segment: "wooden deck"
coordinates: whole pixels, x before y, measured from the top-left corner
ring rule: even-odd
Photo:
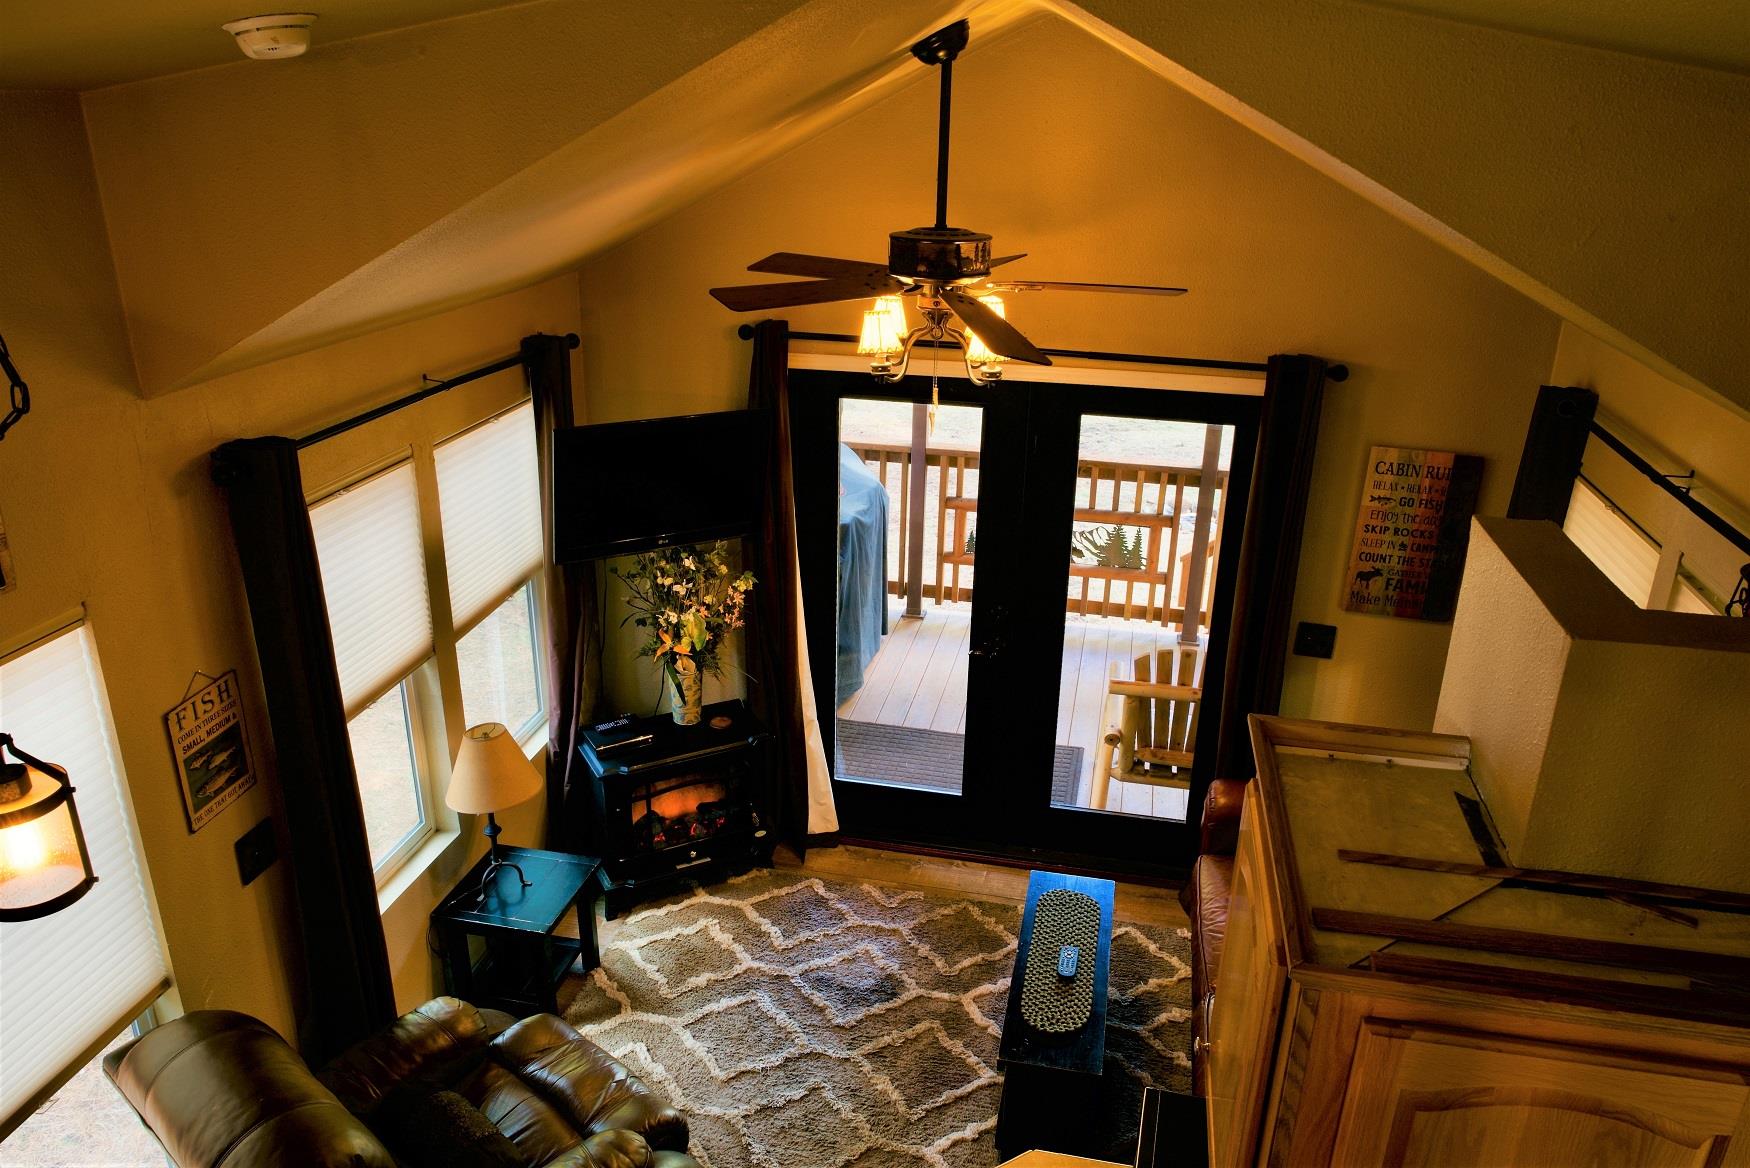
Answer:
[[[887,638],[866,671],[864,687],[840,708],[837,715],[845,719],[965,734],[965,723],[970,604],[927,605],[923,620],[902,620],[897,601],[892,607]],[[1058,703],[1058,743],[1082,747],[1082,765],[1076,792],[1076,806],[1087,807],[1100,738],[1106,728],[1106,686],[1113,663],[1130,677],[1135,656],[1177,643],[1177,635],[1152,621],[1071,617],[1066,623],[1063,670]],[[1184,820],[1187,794],[1181,790],[1113,782],[1107,810]]]

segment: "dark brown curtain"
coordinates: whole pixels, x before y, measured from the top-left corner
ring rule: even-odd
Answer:
[[[548,575],[548,673],[555,687],[549,705],[546,805],[546,831],[548,847],[578,852],[587,848],[590,799],[586,767],[576,751],[581,727],[596,721],[601,694],[601,635],[594,563],[554,565],[552,537],[556,502],[552,493],[553,433],[576,425],[569,357],[573,338],[536,333],[522,340],[521,353],[534,406]]]
[[[1224,677],[1215,776],[1226,778],[1250,777],[1254,769],[1246,716],[1253,713],[1272,714],[1278,712],[1326,369],[1326,361],[1306,355],[1279,355],[1269,358],[1255,466],[1244,525]]]
[[[281,436],[227,442],[212,455],[213,479],[225,489],[263,682],[290,849],[288,859],[297,905],[295,923],[300,936],[306,986],[297,1035],[302,1055],[318,1066],[395,1018],[394,994],[345,713],[295,442]]]
[[[808,843],[808,795],[802,694],[795,648],[799,639],[800,615],[796,601],[797,556],[788,387],[788,322],[766,319],[754,327],[748,398],[748,408],[769,410],[766,492],[757,538],[745,542],[749,566],[759,581],[745,636],[749,676],[749,706],[773,733],[773,788],[764,802],[775,819],[774,833],[801,853]]]
[[[1575,480],[1580,472],[1598,402],[1597,393],[1578,387],[1542,386],[1534,407],[1507,512],[1508,518],[1545,519],[1561,525],[1565,520]]]

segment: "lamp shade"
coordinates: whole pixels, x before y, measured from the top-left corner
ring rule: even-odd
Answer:
[[[446,794],[446,803],[451,809],[464,814],[484,814],[498,812],[521,803],[539,794],[544,786],[541,774],[525,756],[515,739],[502,723],[483,723],[465,731]]]
[[[66,772],[58,767],[33,760],[0,766],[0,921],[30,920],[53,913],[81,898],[95,883]]]
[[[859,339],[858,354],[867,356],[891,357],[903,352],[906,323],[903,303],[898,296],[877,297],[874,307],[865,311],[862,331]]]

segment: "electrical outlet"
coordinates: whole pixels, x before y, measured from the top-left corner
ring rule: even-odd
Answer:
[[[237,840],[234,845],[241,882],[246,887],[277,860],[277,842],[273,827],[272,818],[263,820]]]
[[[1302,621],[1298,625],[1293,645],[1293,652],[1297,655],[1327,659],[1333,656],[1337,630],[1335,626]]]

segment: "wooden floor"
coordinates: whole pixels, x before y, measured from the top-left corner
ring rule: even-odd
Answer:
[[[964,734],[965,725],[970,604],[925,605],[924,619],[902,619],[896,601],[881,650],[866,669],[864,687],[837,711],[843,719]],[[1074,806],[1088,807],[1095,761],[1108,718],[1106,688],[1112,664],[1120,666],[1121,676],[1130,677],[1136,656],[1178,643],[1175,634],[1153,622],[1071,617],[1066,623],[1063,665],[1059,693],[1056,742],[1083,748]],[[1108,797],[1107,810],[1179,820],[1185,819],[1186,791],[1114,782]]]

